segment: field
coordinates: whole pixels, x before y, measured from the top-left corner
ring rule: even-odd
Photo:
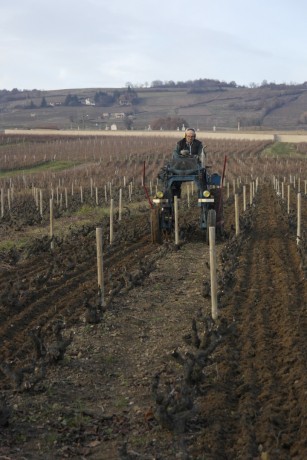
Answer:
[[[223,196],[225,234],[217,239],[218,319],[213,322],[211,315],[209,249],[198,226],[198,209],[191,196],[184,195],[179,206],[180,244],[175,246],[172,234],[159,246],[150,241],[150,209],[143,186],[143,170],[145,162],[146,184],[151,197],[155,192],[157,173],[171,155],[174,138],[109,136],[100,138],[1,137],[0,303],[0,459],[114,459],[171,460],[175,459],[216,460],[224,459],[301,460],[307,458],[306,399],[307,386],[306,363],[307,248],[306,241],[307,202],[306,181],[307,177],[306,144],[283,145],[265,141],[232,141],[204,139],[208,151],[207,164],[212,172],[221,172],[227,155],[226,179]],[[96,230],[102,227],[104,282],[103,294],[98,288],[97,275]],[[297,237],[297,209],[298,195],[301,199],[302,233]],[[235,196],[239,198],[240,228],[235,227]],[[110,200],[114,203],[113,240],[110,231]],[[50,201],[52,197],[53,221],[51,238]],[[247,206],[243,209],[243,190],[247,192]]]

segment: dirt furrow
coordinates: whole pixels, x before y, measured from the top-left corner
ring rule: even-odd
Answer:
[[[304,442],[304,438],[297,439],[297,431],[306,416],[305,408],[302,404],[306,389],[305,363],[302,352],[306,338],[306,330],[303,342],[298,331],[297,314],[294,309],[303,309],[302,298],[297,295],[302,293],[298,253],[293,240],[285,238],[288,230],[282,220],[271,191],[265,188],[261,191],[260,202],[254,214],[253,227],[242,250],[240,268],[237,275],[239,282],[233,305],[233,312],[238,322],[239,339],[237,349],[239,354],[235,383],[230,384],[233,388],[237,387],[239,423],[233,450],[244,459],[251,453],[255,456],[262,451],[269,452],[275,459],[290,458],[290,454],[295,455]],[[291,428],[287,427],[290,418],[292,421]],[[295,421],[293,418],[295,405]]]
[[[68,325],[77,320],[84,311],[83,304],[85,297],[92,298],[96,301],[96,296],[98,291],[97,280],[96,256],[94,251],[87,252],[88,257],[74,267],[74,272],[65,271],[65,262],[72,249],[71,247],[69,252],[65,251],[55,254],[54,259],[60,266],[59,270],[44,281],[36,284],[35,289],[31,291],[31,300],[29,296],[29,287],[34,273],[43,275],[47,270],[53,258],[49,255],[43,261],[41,255],[22,266],[22,275],[16,267],[15,283],[23,277],[23,287],[18,289],[10,304],[3,308],[1,314],[2,318],[0,330],[1,334],[1,351],[6,359],[12,359],[17,357],[21,359],[27,354],[30,343],[27,333],[39,324],[46,328],[55,317],[63,316]],[[109,291],[113,289],[111,283],[116,285],[118,292],[124,285],[124,280],[118,281],[124,272],[129,274],[129,270],[138,269],[140,261],[146,256],[156,251],[156,247],[150,244],[148,234],[139,241],[122,246],[112,248],[106,255],[104,262],[106,271],[105,282],[105,290],[107,299]],[[93,249],[96,246],[92,240]]]

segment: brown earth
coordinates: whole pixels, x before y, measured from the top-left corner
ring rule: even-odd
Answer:
[[[254,203],[241,220],[241,234],[235,237],[232,226],[234,212],[231,200],[225,205],[226,238],[217,243],[219,320],[211,321],[209,250],[196,229],[196,220],[188,226],[178,249],[170,241],[158,246],[150,243],[148,213],[127,217],[113,247],[105,246],[106,307],[101,310],[96,292],[95,227],[85,227],[66,241],[57,241],[53,252],[47,239],[36,240],[21,254],[12,250],[2,255],[0,276],[1,308],[1,354],[0,459],[143,459],[243,460],[248,459],[302,460],[307,458],[306,397],[306,320],[307,288],[304,262],[305,246],[299,252],[293,229],[283,206],[270,186],[265,184],[260,187]],[[34,338],[39,345],[35,354]],[[93,307],[86,310],[85,301]],[[62,345],[62,356],[56,355]]]

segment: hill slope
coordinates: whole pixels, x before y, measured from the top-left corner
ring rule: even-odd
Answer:
[[[187,88],[139,88],[135,90],[138,96],[136,101],[125,105],[117,99],[107,105],[94,105],[94,97],[99,91],[110,95],[124,93],[127,89],[98,88],[44,91],[35,90],[31,91],[0,91],[0,129],[11,128],[31,128],[46,127],[64,129],[108,129],[112,124],[116,124],[117,129],[126,129],[129,125],[134,129],[146,129],[158,119],[170,117],[184,120],[187,125],[196,127],[201,130],[237,130],[239,125],[241,129],[267,129],[294,130],[307,128],[307,99],[306,88],[301,86],[290,86],[282,89],[269,87],[247,88],[223,87],[207,89],[191,90]],[[65,101],[68,94],[76,96],[80,103],[76,106],[66,106]],[[44,98],[46,105],[41,105]]]

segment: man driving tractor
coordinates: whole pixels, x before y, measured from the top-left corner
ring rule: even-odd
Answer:
[[[206,156],[202,142],[196,139],[196,131],[192,128],[187,128],[185,132],[185,137],[177,142],[176,146],[173,152],[173,159],[179,159],[183,157],[193,157],[197,156],[200,163],[202,162],[202,155]]]

